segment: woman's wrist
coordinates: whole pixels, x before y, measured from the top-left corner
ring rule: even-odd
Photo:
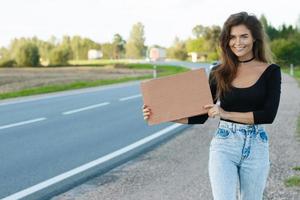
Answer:
[[[228,119],[230,114],[231,113],[223,110],[220,112],[220,118],[224,119]]]
[[[188,124],[188,118],[183,118],[181,119],[180,119],[172,121],[173,122],[175,123]]]

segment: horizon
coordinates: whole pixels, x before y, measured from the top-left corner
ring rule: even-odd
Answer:
[[[4,2],[2,1],[0,5],[3,10],[0,14],[0,47],[7,47],[14,38],[31,38],[35,36],[39,39],[47,41],[52,35],[59,39],[66,35],[71,36],[77,35],[88,38],[98,43],[112,42],[113,35],[118,33],[122,36],[124,40],[128,39],[133,24],[140,22],[144,25],[145,37],[147,46],[158,45],[165,47],[171,46],[176,36],[185,41],[192,36],[192,28],[198,25],[208,26],[217,25],[222,27],[223,23],[231,14],[243,11],[254,14],[259,18],[263,13],[270,24],[277,29],[284,24],[288,26],[291,25],[295,28],[300,22],[300,11],[297,10],[296,1],[292,0],[281,2],[266,1],[262,2],[257,0],[252,1],[250,5],[241,5],[238,0],[229,0],[225,2],[219,2],[216,0],[191,0],[187,1],[179,0],[167,0],[160,2],[160,0],[146,1],[142,2],[137,0],[112,0],[108,1],[100,0],[54,0],[50,1],[44,0],[28,0],[24,2],[20,0],[12,0]],[[238,4],[240,9],[234,9]]]

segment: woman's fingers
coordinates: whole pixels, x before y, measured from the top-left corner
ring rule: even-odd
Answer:
[[[144,108],[146,109],[143,109],[143,113],[150,112],[152,111],[148,108]]]
[[[149,108],[145,105],[142,106],[143,112],[144,120],[148,120],[150,117],[151,113],[151,109]]]
[[[144,116],[148,116],[152,113],[150,111],[146,111],[144,112],[143,113]]]
[[[214,118],[214,117],[219,115],[220,114],[219,111],[219,106],[214,104],[207,104],[209,105],[205,105],[204,108],[207,109],[208,109],[208,116]]]
[[[144,112],[143,115],[145,120],[149,119],[151,114],[151,112]]]
[[[206,109],[209,109],[215,106],[214,104],[209,104],[207,105],[202,106]]]

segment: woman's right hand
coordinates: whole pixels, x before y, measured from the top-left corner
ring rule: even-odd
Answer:
[[[143,112],[144,120],[148,120],[150,117],[152,113],[151,114],[151,110],[148,106],[144,105],[143,106],[142,108]]]

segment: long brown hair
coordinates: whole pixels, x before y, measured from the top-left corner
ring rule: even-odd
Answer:
[[[212,73],[212,77],[217,85],[217,91],[216,100],[223,96],[226,92],[230,90],[231,83],[236,76],[237,72],[238,63],[238,59],[236,55],[232,52],[229,45],[231,28],[238,25],[245,25],[250,31],[254,40],[253,47],[253,54],[256,60],[264,62],[271,63],[272,59],[271,52],[267,44],[267,37],[263,29],[262,25],[255,15],[250,15],[246,12],[239,12],[241,13],[232,14],[225,22],[219,38],[219,43],[221,51],[221,62],[220,66],[215,69]]]

